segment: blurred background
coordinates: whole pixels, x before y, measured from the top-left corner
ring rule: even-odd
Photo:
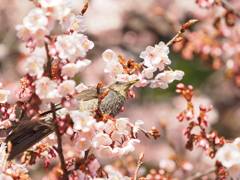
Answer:
[[[88,52],[87,58],[94,62],[82,73],[73,77],[77,83],[82,82],[86,85],[96,85],[99,81],[106,84],[111,80],[103,71],[106,65],[102,58],[102,53],[107,49],[112,49],[117,55],[121,55],[127,59],[133,59],[137,62],[141,62],[139,55],[148,45],[153,46],[161,41],[166,43],[181,29],[181,25],[191,19],[196,19],[200,21],[183,34],[184,40],[170,47],[169,57],[172,62],[170,66],[173,70],[179,69],[186,73],[181,82],[187,85],[193,85],[195,89],[194,101],[197,113],[199,104],[206,106],[213,104],[214,108],[209,114],[210,130],[217,130],[219,135],[229,139],[233,139],[239,136],[240,118],[240,94],[239,90],[240,82],[239,70],[240,38],[239,20],[233,18],[234,24],[228,24],[227,8],[205,4],[201,4],[201,1],[189,0],[182,1],[176,0],[163,1],[159,0],[149,0],[145,1],[139,0],[90,0],[88,9],[84,16],[87,27],[86,35],[96,46]],[[140,133],[142,142],[136,146],[136,150],[131,157],[137,158],[141,152],[145,151],[144,165],[147,169],[159,167],[159,163],[168,157],[174,156],[177,152],[181,152],[183,157],[192,164],[191,172],[205,169],[215,163],[204,155],[201,149],[190,152],[184,149],[186,140],[182,132],[186,125],[185,123],[179,123],[175,116],[187,106],[185,100],[174,93],[177,82],[173,82],[167,90],[146,88],[133,89],[137,97],[126,102],[125,111],[117,117],[129,117],[132,123],[141,118],[145,123],[144,128],[149,129],[153,126],[157,127],[163,135],[159,140],[149,139]],[[25,75],[23,66],[25,58],[30,54],[16,34],[15,26],[22,23],[23,18],[34,6],[33,2],[13,0],[11,2],[0,0],[0,80],[4,88],[11,90],[10,102],[14,103],[16,99],[14,93],[19,83],[20,78]],[[72,0],[73,8],[76,14],[80,13],[86,1],[80,0]],[[235,13],[239,10],[240,4],[235,1],[227,1],[230,6]],[[45,52],[44,48],[37,48],[33,54],[45,57]],[[62,34],[60,25],[51,34]],[[176,171],[174,176],[181,177],[184,172]],[[163,122],[166,126],[166,132],[162,128]],[[126,157],[124,161],[128,162],[130,157]],[[198,162],[198,167],[193,166]],[[117,157],[114,161],[120,161]]]

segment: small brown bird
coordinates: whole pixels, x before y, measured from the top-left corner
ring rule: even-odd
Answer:
[[[109,90],[107,94],[101,102],[100,109],[102,113],[106,113],[113,117],[115,117],[120,111],[126,98],[129,88],[139,80],[128,81],[118,80],[114,80],[105,87],[100,89],[99,94],[98,93],[96,88],[92,88],[85,90],[74,96],[74,98],[78,100],[78,105],[79,111],[92,111],[98,107],[98,95],[100,94],[100,96],[107,90]],[[16,156],[25,151],[53,132],[54,132],[54,128],[52,114],[51,110],[45,112],[40,115],[48,115],[43,117],[36,120],[20,122],[9,134],[4,142],[11,142],[12,148],[10,152],[8,157],[8,161],[13,160]],[[57,111],[56,112],[56,116],[59,117],[64,114],[68,113],[68,109],[62,108],[57,105],[56,107]]]

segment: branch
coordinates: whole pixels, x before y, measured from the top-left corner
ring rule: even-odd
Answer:
[[[65,162],[63,154],[61,134],[59,131],[59,128],[58,123],[56,123],[54,122],[56,118],[56,108],[54,104],[52,102],[51,105],[51,109],[53,117],[52,121],[54,128],[54,130],[57,136],[58,149],[57,152],[58,153],[61,164],[61,168],[63,172],[62,180],[68,180],[68,171],[67,171]],[[47,43],[45,43],[45,47],[47,55],[47,65],[46,70],[48,74],[48,75],[52,80],[52,75],[51,64],[52,64],[50,55],[48,53],[48,47]]]
[[[136,169],[134,173],[134,178],[132,179],[137,180],[137,173],[141,165],[143,164],[142,160],[144,156],[144,152],[142,152],[139,157],[138,163]]]

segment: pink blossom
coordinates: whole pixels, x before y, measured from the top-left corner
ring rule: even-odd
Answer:
[[[178,71],[165,71],[161,73],[160,73],[156,76],[154,80],[151,80],[151,84],[150,87],[153,88],[159,87],[163,89],[164,89],[168,88],[168,84],[173,82],[173,80],[181,80],[183,75],[184,75],[184,72],[182,71],[176,70]]]
[[[25,66],[25,70],[29,73],[30,76],[36,76],[41,77],[44,71],[44,68],[43,70],[45,61],[42,57],[32,56],[30,58],[29,56],[26,60]]]
[[[97,172],[100,167],[100,165],[97,159],[95,159],[89,163],[88,166],[90,172],[92,176],[96,176],[97,174]]]
[[[0,89],[0,103],[6,103],[8,99],[8,97],[10,93],[10,92],[11,91],[7,90]]]
[[[121,64],[117,61],[112,61],[108,62],[108,63],[105,69],[104,70],[105,73],[109,74],[110,77],[116,77],[118,75],[122,74],[122,73],[124,70]]]
[[[112,139],[108,136],[110,135],[101,132],[99,133],[92,139],[93,145],[95,148],[100,148],[102,146],[108,146],[112,144]]]
[[[127,154],[130,152],[134,151],[135,149],[134,145],[137,143],[140,143],[140,140],[136,139],[131,139],[129,140],[124,142],[123,145],[124,154],[126,155]]]
[[[70,23],[70,28],[69,26],[70,30],[71,30],[79,32],[81,31],[82,32],[86,30],[86,26],[84,22],[84,17],[80,15],[75,16],[73,19],[72,19]]]
[[[121,140],[123,137],[123,135],[127,136],[129,133],[129,131],[128,131],[124,129],[125,130],[120,131],[118,130],[114,130],[111,135],[112,140],[113,140],[116,141],[114,140],[120,141],[121,141]]]
[[[75,89],[75,85],[76,85],[75,81],[71,80],[66,80],[64,81],[60,84],[59,85],[58,89],[60,94],[63,96],[67,96],[65,95],[70,94],[74,93]]]
[[[41,99],[43,99],[47,97],[48,93],[49,93],[57,87],[57,83],[49,78],[50,77],[44,77],[46,76],[42,77],[39,80],[35,81],[36,93],[39,97]]]
[[[228,167],[227,170],[229,174],[229,177],[230,175],[233,180],[237,179],[236,180],[240,178],[240,163],[232,165],[229,169]]]
[[[127,126],[128,122],[129,124],[129,119],[127,118],[120,118],[116,120],[116,128],[120,131],[124,131]]]
[[[62,67],[62,71],[61,71],[63,75],[65,75],[71,78],[78,72],[78,66],[74,63],[69,63],[67,64]]]
[[[20,38],[22,39],[20,40],[26,41],[31,37],[30,34],[30,30],[23,25],[17,25],[15,29],[17,30],[17,37]]]
[[[147,78],[152,78],[153,77],[153,73],[158,69],[155,67],[151,66],[147,68],[145,68],[142,72],[143,76]]]
[[[55,47],[58,53],[60,58],[64,60],[67,59],[71,62],[75,62],[77,58],[81,58],[85,57],[87,51],[93,47],[93,43],[87,39],[87,37],[81,34],[79,34],[76,32],[75,32],[70,35],[61,35],[57,37],[57,41],[55,43]]]
[[[118,59],[117,55],[112,51],[112,50],[108,49],[104,51],[102,55],[103,60],[107,62],[113,61],[117,61]]]
[[[240,151],[239,147],[234,144],[230,143],[227,143],[222,146],[224,147],[222,147],[218,150],[216,154],[216,158],[224,167],[229,168],[234,165],[237,164],[239,164],[240,158]]]
[[[48,23],[48,20],[45,14],[45,11],[43,9],[39,8],[35,8],[31,10],[30,11],[27,16],[23,19],[23,23],[26,28],[27,28],[31,31],[35,31],[40,28],[45,28]]]
[[[87,140],[89,139],[83,138],[79,138],[75,144],[76,149],[80,151],[84,151],[90,148],[91,144],[91,141]]]
[[[46,96],[45,101],[47,103],[52,103],[56,104],[60,102],[61,98],[62,97],[57,89],[53,89],[53,90],[49,92]]]
[[[102,146],[104,145],[100,146],[100,148],[98,152],[99,152],[99,155],[103,156],[101,157],[105,157],[112,158],[113,156],[113,151],[111,147],[109,146]]]
[[[83,59],[85,60],[81,60],[77,61],[76,66],[77,64],[78,71],[80,71],[80,72],[84,70],[85,68],[91,64],[91,61],[87,59]]]
[[[74,125],[73,123],[73,128],[76,130],[88,131],[92,128],[90,127],[97,121],[89,114],[91,113],[87,111],[81,112],[80,112],[77,110],[73,111],[70,111],[69,113],[71,118],[72,118]]]
[[[104,129],[106,133],[110,134],[111,132],[115,130],[115,124],[112,120],[108,120],[106,124],[104,125]]]
[[[93,48],[94,47],[94,43],[92,41],[88,40],[87,36],[84,36],[83,41],[82,39],[81,45],[85,51],[87,51]]]
[[[145,123],[141,120],[137,120],[134,125],[133,128],[133,135],[136,139],[136,135],[139,130],[140,126],[141,125]]]
[[[154,66],[155,68],[159,68],[160,71],[164,70],[165,64],[171,64],[171,62],[169,58],[168,57],[169,50],[168,46],[167,46],[162,42],[161,42],[158,44],[154,46],[156,47],[148,46],[145,51],[141,52],[140,57],[144,59],[144,65],[148,67],[150,67]]]

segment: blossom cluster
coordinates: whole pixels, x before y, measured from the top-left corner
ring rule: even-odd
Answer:
[[[127,71],[126,65],[129,66],[129,60],[127,65],[124,61],[121,56],[119,57],[111,50],[109,49],[104,52],[102,56],[107,63],[107,65],[104,71],[111,77],[113,77],[127,80],[138,79],[140,81],[134,85],[137,87],[143,87],[150,83],[150,88],[156,88],[160,87],[160,88],[164,89],[168,88],[168,84],[172,83],[175,80],[181,80],[184,75],[184,71],[177,70],[173,71],[167,66],[171,64],[171,60],[168,58],[169,48],[163,41],[158,44],[154,46],[156,47],[148,46],[145,51],[141,52],[140,57],[144,59],[143,63],[136,65],[131,65]],[[160,71],[154,78],[153,77],[155,72],[157,72]],[[164,70],[166,66],[171,70]],[[141,71],[140,66],[142,69]]]
[[[240,138],[236,138],[232,143],[227,143],[225,144],[217,151],[216,156],[216,160],[220,162],[226,169],[231,177],[231,178],[235,179],[239,179],[240,175]]]

